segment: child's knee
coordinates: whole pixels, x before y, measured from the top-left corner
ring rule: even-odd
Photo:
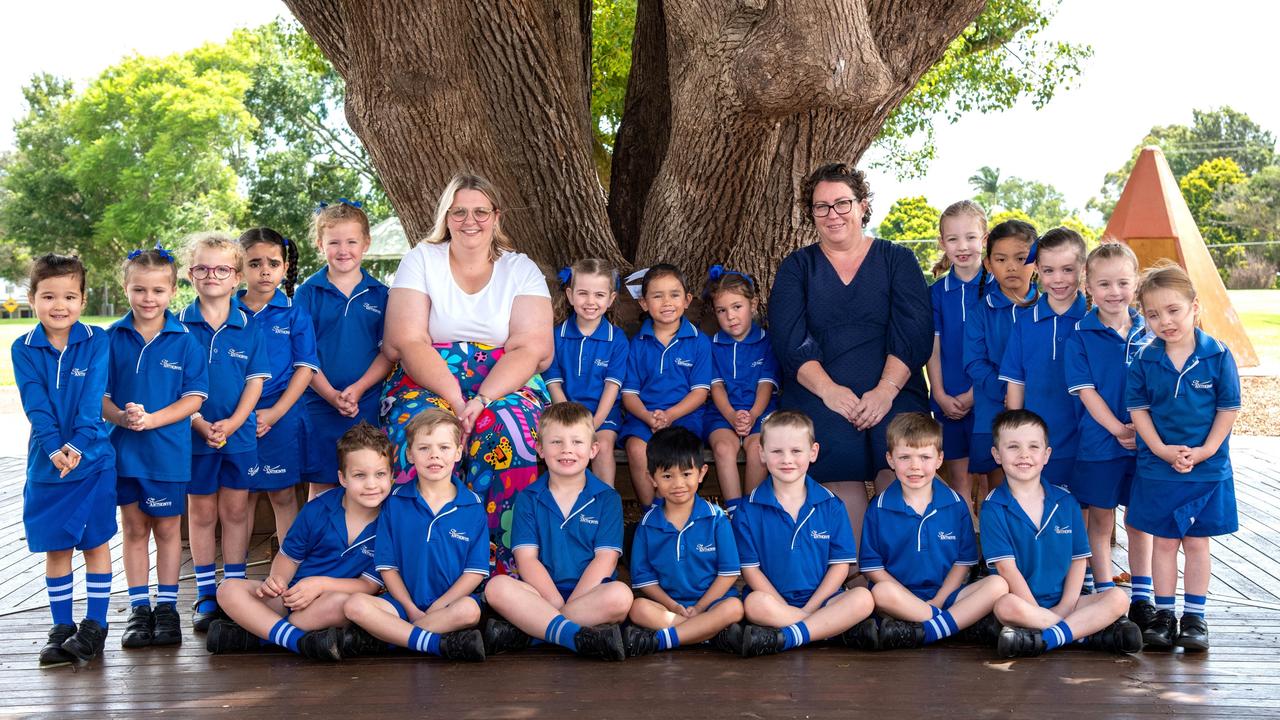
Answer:
[[[721,614],[724,620],[733,623],[742,621],[745,616],[745,610],[743,602],[739,598],[734,597],[723,600],[712,609]]]
[[[1005,595],[997,599],[993,607],[993,611],[1000,620],[1004,621],[1019,616],[1026,603],[1010,593]]]
[[[753,592],[748,594],[743,602],[745,616],[749,618],[758,617],[765,613],[767,613],[772,606],[776,605],[776,601],[766,593]]]
[[[875,602],[872,592],[864,587],[856,587],[845,591],[845,602],[852,607],[869,615],[874,610]]]
[[[221,602],[234,597],[244,595],[251,591],[250,585],[257,584],[247,580],[234,579],[225,579],[218,586],[216,592],[217,598]]]
[[[297,507],[297,500],[294,487],[293,486],[279,490],[269,492],[268,496],[271,503],[275,508],[282,508]]]
[[[980,587],[982,592],[987,593],[993,597],[997,597],[1003,595],[1008,594],[1009,588],[1007,581],[1002,577],[998,575],[990,575],[978,581],[978,587]]]
[[[1107,606],[1110,611],[1118,616],[1126,613],[1129,606],[1129,598],[1125,591],[1117,587],[1114,587],[1107,590],[1103,593]]]
[[[511,597],[513,592],[518,591],[516,584],[518,581],[506,575],[496,575],[489,579],[484,590],[484,596],[487,603],[497,606],[503,604]]]
[[[458,619],[468,627],[478,625],[482,614],[480,606],[474,598],[467,596],[454,603],[457,607]]]
[[[363,624],[369,618],[371,613],[376,612],[375,604],[376,600],[373,596],[360,593],[348,596],[342,606],[343,615],[349,620],[358,624]]]
[[[214,525],[218,519],[219,509],[216,496],[189,496],[193,498],[188,502],[188,518],[190,524],[202,527]]]
[[[625,617],[631,608],[635,599],[632,590],[624,583],[617,581],[606,583],[603,589],[602,596],[602,601],[605,605],[605,610],[611,616],[615,616],[620,619]]]
[[[126,542],[145,542],[149,539],[151,532],[151,523],[144,519],[126,519],[123,524],[123,535]]]
[[[158,542],[169,542],[180,541],[181,526],[180,521],[180,516],[157,519],[150,524],[150,529],[154,534]]]
[[[870,590],[875,606],[880,607],[892,602],[897,594],[891,583],[883,582],[875,584]]]

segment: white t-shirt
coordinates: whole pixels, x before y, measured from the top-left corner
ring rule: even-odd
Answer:
[[[524,254],[506,251],[496,262],[489,283],[475,294],[467,294],[457,285],[452,276],[448,256],[449,242],[436,244],[420,243],[402,258],[394,277],[393,289],[405,288],[425,293],[430,298],[429,333],[434,343],[472,342],[501,347],[507,342],[513,302],[518,295],[551,298],[545,277],[534,262]]]

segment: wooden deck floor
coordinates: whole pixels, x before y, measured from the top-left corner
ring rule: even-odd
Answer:
[[[181,648],[122,651],[117,639],[126,611],[123,578],[117,578],[111,612],[113,628],[105,658],[83,667],[39,668],[35,659],[50,620],[45,609],[41,559],[26,553],[20,518],[22,464],[15,459],[0,462],[0,717],[178,717],[233,716],[239,718],[322,717],[561,718],[844,718],[871,711],[881,717],[1015,718],[1280,717],[1280,451],[1280,440],[1237,438],[1233,447],[1241,520],[1240,533],[1216,543],[1209,615],[1214,647],[1208,654],[1154,653],[1122,658],[1069,649],[1031,660],[998,661],[989,649],[961,645],[873,655],[828,646],[746,661],[695,647],[614,665],[582,660],[551,648],[492,658],[482,665],[455,665],[406,655],[319,665],[282,653],[212,657],[205,653],[201,637],[189,636]],[[251,559],[265,559],[270,547],[260,538]],[[192,601],[192,583],[184,581],[180,605]],[[1116,550],[1118,564],[1124,561],[1123,545]]]

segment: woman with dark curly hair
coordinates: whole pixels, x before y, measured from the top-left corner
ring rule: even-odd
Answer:
[[[928,412],[927,394],[921,370],[931,354],[933,339],[931,302],[924,276],[910,249],[864,234],[871,215],[871,193],[863,173],[846,164],[827,164],[816,169],[803,181],[801,199],[805,216],[814,222],[820,242],[795,251],[780,265],[769,301],[769,329],[784,384],[780,406],[807,414],[813,419],[821,451],[809,474],[845,502],[857,537],[867,503],[865,481],[875,480],[880,490],[893,479],[886,462],[885,428],[902,411]]]

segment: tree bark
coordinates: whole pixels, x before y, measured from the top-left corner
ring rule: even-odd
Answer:
[[[420,237],[431,226],[436,196],[452,173],[467,167],[492,179],[507,197],[506,227],[522,250],[553,267],[587,255],[643,265],[671,261],[696,277],[716,261],[753,273],[768,286],[780,258],[814,238],[797,198],[801,179],[822,161],[857,161],[898,103],[984,6],[980,0],[639,0],[626,108],[614,148],[608,205],[595,171],[589,107],[590,0],[440,0],[426,4],[400,0],[285,0],[347,82],[347,117],[364,141],[410,237]]]

